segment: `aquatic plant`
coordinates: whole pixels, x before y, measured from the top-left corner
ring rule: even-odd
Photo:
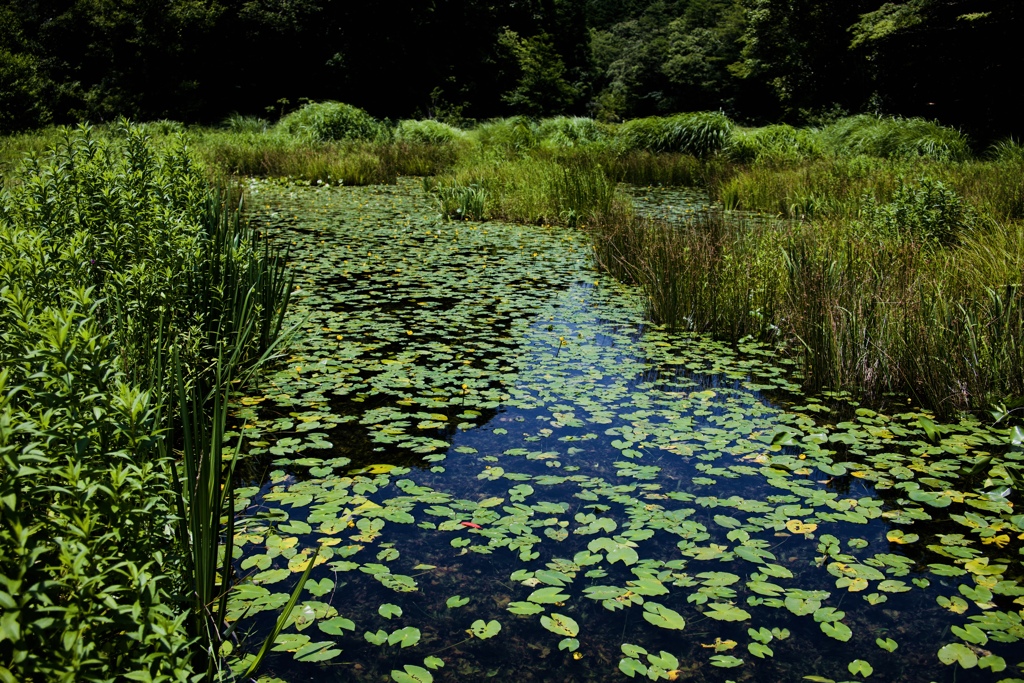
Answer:
[[[253,450],[272,462],[267,480],[239,490],[240,504],[260,512],[239,519],[240,566],[252,579],[228,600],[239,632],[278,634],[269,665],[290,678],[325,674],[324,661],[336,665],[345,680],[431,681],[451,674],[461,678],[616,681],[623,677],[842,680],[850,676],[940,680],[1008,675],[1021,635],[1014,602],[1022,591],[1014,563],[1024,525],[1006,475],[1020,472],[1017,450],[1004,454],[1007,432],[968,417],[945,424],[900,400],[892,414],[875,412],[840,392],[805,396],[789,358],[747,339],[734,344],[661,328],[644,315],[644,295],[590,269],[586,234],[543,225],[441,223],[419,183],[400,179],[396,186],[369,188],[286,188],[257,180],[250,184],[263,228],[288,235],[307,266],[293,321],[307,317],[290,359],[234,409],[259,437]],[[310,591],[280,632],[261,619],[298,584]],[[696,227],[708,244],[731,245],[749,233],[701,219]],[[777,255],[793,224],[767,225],[764,255]],[[314,200],[317,208],[291,230],[298,209]],[[315,537],[323,562],[296,546]]]
[[[308,103],[297,110],[286,115],[276,124],[277,128],[289,134],[320,142],[351,140],[370,141],[385,141],[391,138],[391,132],[386,125],[378,121],[362,109],[340,102],[327,101]]]
[[[861,114],[839,120],[821,130],[822,141],[836,154],[847,155],[865,154],[882,158],[914,158],[921,157],[941,161],[962,161],[971,158],[970,142],[966,135],[957,130],[921,118],[884,117]]]
[[[399,141],[437,145],[450,144],[465,139],[466,133],[458,128],[436,120],[425,119],[421,120],[403,120],[399,122],[394,131],[394,140]]]
[[[615,145],[621,151],[673,152],[691,154],[698,157],[706,157],[722,149],[727,143],[733,124],[725,115],[717,112],[696,112],[663,117],[651,117],[626,121],[617,127],[615,135]]]

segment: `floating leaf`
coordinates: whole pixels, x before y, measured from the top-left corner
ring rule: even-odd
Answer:
[[[450,609],[458,608],[464,606],[470,602],[470,598],[464,598],[458,595],[450,596],[446,601],[446,606]]]
[[[546,604],[550,604],[564,602],[570,599],[569,595],[562,593],[559,587],[545,587],[534,591],[528,596],[527,600],[531,602]]]
[[[325,621],[317,621],[317,627],[323,632],[332,635],[342,635],[344,630],[355,631],[355,624],[349,619],[341,617],[335,617]]]
[[[414,645],[420,641],[421,633],[419,629],[414,627],[406,627],[392,632],[387,639],[388,645],[394,645],[399,644],[403,649]]]
[[[732,668],[737,667],[743,664],[743,660],[730,655],[725,655],[717,654],[719,655],[714,655],[710,658],[710,662],[713,666],[725,668]]]
[[[719,603],[711,603],[707,605],[708,609],[704,612],[705,616],[722,621],[743,621],[751,619],[750,613],[734,605]]]
[[[679,613],[655,602],[646,602],[644,605],[644,611],[643,615],[645,620],[654,625],[662,628],[680,630],[685,627],[685,620]]]
[[[401,607],[390,603],[384,603],[378,607],[378,613],[385,618],[390,619],[393,617],[399,617],[403,614]]]
[[[863,660],[857,659],[852,661],[848,665],[848,669],[852,675],[859,675],[866,678],[872,675],[873,671],[873,667],[867,662]]]
[[[544,607],[535,603],[524,601],[515,601],[509,603],[506,609],[514,614],[521,615],[530,615],[539,613],[544,611]]]
[[[579,632],[579,626],[577,622],[568,616],[552,613],[549,618],[547,615],[541,616],[540,621],[541,625],[548,630],[556,634],[571,637],[575,637]]]
[[[647,666],[637,659],[629,658],[624,658],[619,661],[619,670],[632,679],[637,673],[645,677],[647,674]]]
[[[404,665],[404,671],[400,670],[391,670],[391,678],[397,683],[433,683],[433,677],[430,671],[422,667],[414,665]]]
[[[966,646],[960,643],[952,643],[944,646],[938,651],[938,657],[943,664],[950,665],[956,663],[965,668],[972,668],[978,664],[978,658],[976,654]]]
[[[881,638],[876,638],[876,643],[880,648],[885,650],[889,652],[893,652],[898,648],[898,643],[894,640],[890,638],[883,639]]]
[[[482,640],[491,638],[496,635],[501,629],[501,625],[497,620],[492,620],[485,622],[482,620],[476,620],[471,626],[471,631],[474,636]]]
[[[852,630],[842,622],[836,622],[823,622],[819,624],[821,630],[830,637],[843,642],[849,641],[852,636]]]

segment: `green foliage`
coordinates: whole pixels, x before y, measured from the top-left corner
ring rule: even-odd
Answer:
[[[946,245],[958,244],[964,235],[977,227],[978,219],[976,212],[954,191],[941,181],[926,177],[922,177],[910,182],[900,179],[890,201],[881,205],[870,196],[865,199],[863,209],[863,228],[868,234],[894,241],[908,240]]]
[[[394,133],[394,137],[396,141],[436,145],[449,144],[465,139],[465,132],[446,123],[430,119],[422,120],[403,120],[398,123]]]
[[[521,37],[512,30],[507,30],[498,38],[498,45],[510,54],[518,69],[518,77],[515,87],[502,95],[502,99],[517,113],[533,116],[548,115],[569,110],[580,94],[578,89],[566,79],[567,71],[563,58],[557,51],[550,35],[543,33],[526,38]]]
[[[483,188],[476,184],[465,186],[455,183],[447,184],[443,183],[437,184],[427,183],[427,189],[435,194],[440,214],[447,219],[462,220],[484,220],[485,210],[486,193]]]
[[[309,103],[282,118],[277,124],[278,128],[290,134],[310,140],[322,142],[351,140],[368,141],[382,141],[390,138],[391,133],[387,126],[375,119],[363,110],[341,102],[326,101]]]
[[[609,129],[589,118],[560,116],[541,120],[537,127],[537,134],[541,139],[559,147],[579,147],[607,141],[610,136]]]
[[[826,145],[837,154],[848,155],[864,154],[888,159],[922,157],[940,161],[963,161],[971,157],[970,141],[962,132],[919,118],[881,117],[862,114],[839,120],[823,129],[822,136]]]
[[[715,112],[697,112],[663,117],[652,117],[631,120],[621,124],[616,133],[616,146],[623,151],[673,152],[690,154],[699,157],[706,157],[722,149],[726,144],[733,125],[731,121],[723,114]]]
[[[988,153],[991,158],[997,161],[1024,163],[1024,146],[1017,139],[1010,137],[996,142],[989,148]]]
[[[739,163],[769,165],[781,165],[797,163],[818,158],[824,154],[824,149],[817,130],[804,128],[797,128],[784,124],[779,124],[753,129],[737,129],[732,132],[725,150],[730,159]]]
[[[454,163],[456,152],[453,146],[411,142],[357,142],[320,143],[302,139],[277,131],[262,133],[231,133],[207,131],[197,141],[198,152],[214,167],[228,174],[300,179],[314,183],[357,185],[393,183],[398,175],[432,175],[443,171]]]
[[[268,131],[270,127],[270,123],[266,120],[258,117],[246,116],[236,113],[234,113],[223,120],[222,125],[225,129],[233,133],[247,133],[251,134],[264,133]]]
[[[536,146],[539,141],[534,123],[530,119],[520,116],[515,116],[486,122],[476,127],[471,133],[474,139],[485,149],[494,149],[504,153],[522,153]]]
[[[181,138],[158,153],[141,128],[120,124],[109,139],[99,139],[88,129],[62,132],[52,153],[28,161],[0,199],[0,359],[4,368],[0,404],[3,505],[0,509],[0,599],[5,601],[4,631],[0,637],[0,678],[22,681],[72,678],[105,680],[126,675],[138,680],[184,681],[194,665],[214,673],[224,611],[214,604],[227,582],[219,539],[230,490],[221,472],[205,480],[186,468],[180,481],[171,449],[181,445],[187,458],[212,464],[223,440],[224,421],[210,416],[207,401],[227,394],[226,378],[242,378],[274,348],[289,290],[282,266],[271,252],[257,248],[254,234],[210,194],[205,173]],[[198,490],[212,490],[213,506],[198,503]],[[170,595],[192,595],[187,606]],[[175,380],[179,400],[170,400]]]

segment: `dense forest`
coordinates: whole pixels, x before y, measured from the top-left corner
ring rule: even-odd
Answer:
[[[233,112],[277,116],[309,100],[336,99],[354,104],[381,118],[434,117],[455,123],[511,115],[584,114],[607,122],[670,112],[720,109],[736,120],[753,124],[779,121],[813,124],[844,113],[870,112],[925,117],[963,129],[980,142],[1020,131],[1012,100],[1024,60],[1016,42],[1024,12],[1018,3],[992,0],[759,0],[463,0],[344,2],[336,0],[1,0],[0,21],[0,132],[80,120],[107,121],[119,116],[212,123]]]

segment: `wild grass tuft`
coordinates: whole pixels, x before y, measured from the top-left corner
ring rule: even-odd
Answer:
[[[835,154],[846,155],[864,154],[887,159],[920,157],[940,161],[964,161],[971,157],[970,141],[963,133],[928,120],[917,118],[881,117],[865,114],[841,119],[823,129],[821,133],[823,141]]]
[[[385,141],[390,139],[392,133],[385,124],[376,120],[362,109],[340,102],[327,101],[308,103],[299,109],[285,116],[275,126],[291,135],[318,142],[324,142],[350,140],[369,141]]]
[[[732,122],[723,114],[715,112],[696,112],[664,117],[651,117],[627,121],[620,125],[616,131],[615,146],[622,152],[637,151],[683,153],[703,158],[721,150],[726,144],[733,127]]]
[[[402,142],[439,145],[453,144],[466,139],[466,133],[460,129],[439,121],[427,119],[423,120],[403,120],[399,122],[394,132],[394,140]]]
[[[820,133],[816,129],[798,128],[783,124],[751,129],[735,129],[729,138],[724,150],[730,160],[742,164],[754,164],[771,167],[792,165],[820,158],[826,151]]]

